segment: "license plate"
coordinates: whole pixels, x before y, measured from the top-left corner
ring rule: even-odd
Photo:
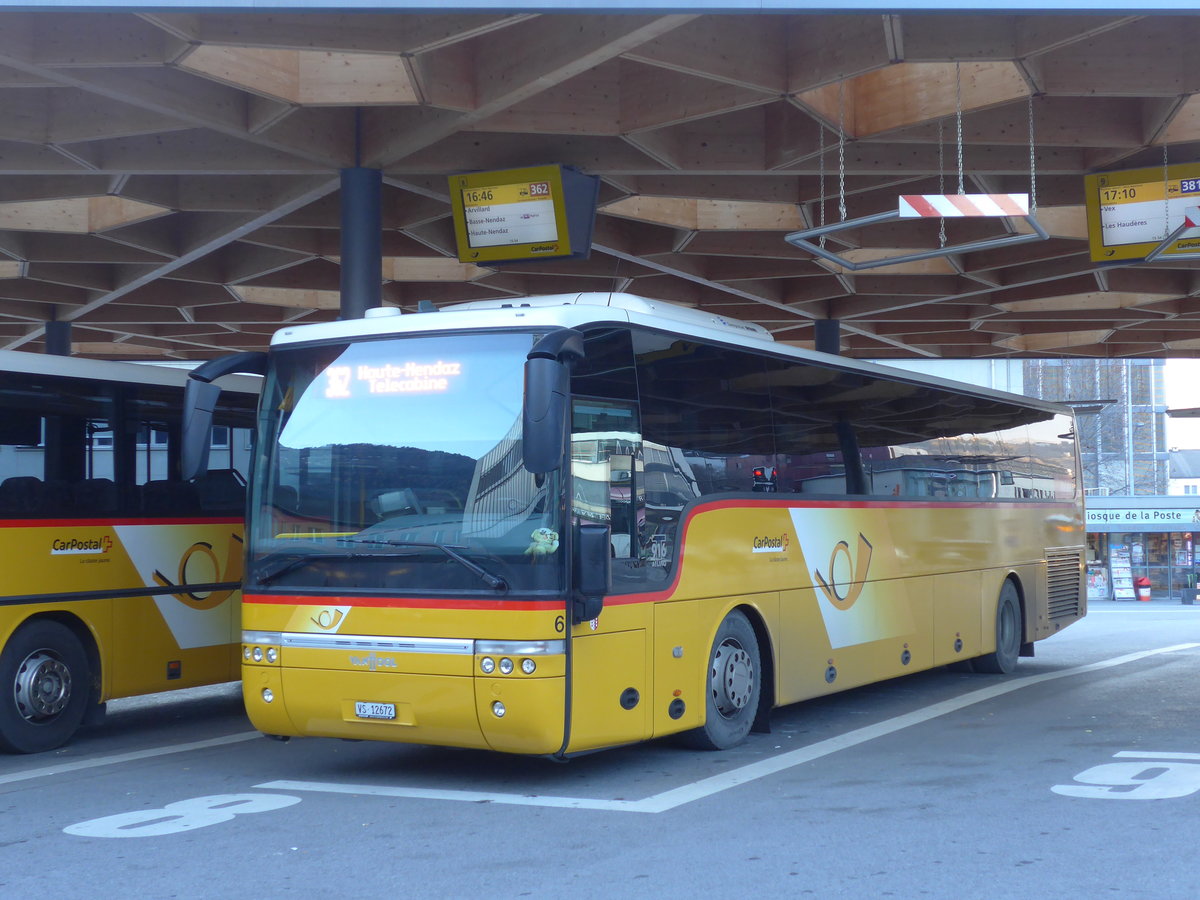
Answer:
[[[394,703],[363,702],[355,702],[355,717],[366,719],[383,719],[390,720],[396,718],[396,708]]]

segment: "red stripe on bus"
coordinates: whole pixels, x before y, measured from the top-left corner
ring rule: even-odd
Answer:
[[[517,601],[453,598],[345,597],[282,595],[257,595],[243,594],[243,602],[269,605],[340,606],[386,608],[519,610],[523,611],[560,610],[564,608],[565,599]],[[748,501],[744,499],[713,500],[694,506],[683,520],[680,546],[685,548],[687,531],[696,515],[711,510],[769,508],[775,509],[836,508],[925,508],[970,509],[995,507],[1007,504],[982,502],[976,503],[924,501],[808,501],[774,500]],[[660,591],[606,596],[604,606],[614,606],[658,602],[669,599],[677,589],[682,571],[682,559],[669,585]],[[1066,508],[1074,510],[1074,505],[1067,501],[1038,503],[1020,502],[1020,508]]]
[[[432,598],[363,597],[279,595],[243,595],[243,604],[315,606],[345,606],[379,608],[459,609],[514,610],[528,611],[547,610],[563,610],[565,599],[519,601],[454,598],[440,599]]]
[[[90,527],[147,526],[178,525],[241,525],[244,520],[240,517],[229,517],[225,518],[147,518],[123,519],[0,519],[0,528]]]

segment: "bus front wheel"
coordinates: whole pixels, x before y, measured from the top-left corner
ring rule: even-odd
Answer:
[[[73,735],[82,721],[88,699],[90,675],[86,652],[79,640],[69,628],[52,620],[37,620],[24,625],[15,632],[0,655],[0,749],[16,753],[36,753],[60,747]]]
[[[744,613],[734,610],[725,617],[716,634],[710,654],[706,687],[706,719],[704,725],[683,735],[685,743],[697,749],[722,750],[735,746],[746,738],[754,721],[761,694],[761,669],[758,641],[754,630]]]
[[[1012,581],[1006,580],[999,596],[996,614],[996,651],[972,660],[972,665],[976,672],[994,674],[1008,674],[1014,671],[1017,666],[1022,639],[1022,621],[1018,593]]]

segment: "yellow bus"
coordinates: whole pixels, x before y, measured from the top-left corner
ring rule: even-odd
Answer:
[[[994,673],[1009,673],[1034,644],[1084,616],[1084,531],[1072,413],[1055,405],[783,345],[761,327],[626,294],[581,294],[469,303],[426,314],[379,308],[363,319],[284,329],[261,358],[208,363],[194,374],[201,381],[240,367],[265,372],[248,518],[248,563],[243,609],[243,691],[250,719],[264,733],[423,743],[558,757],[674,734],[701,748],[728,748],[767,725],[774,707],[945,664]]]
[[[239,675],[239,590],[242,567],[245,489],[257,393],[257,379],[229,378],[209,436],[212,470],[191,484],[179,478],[185,369],[0,351],[0,534],[4,543],[0,597],[0,751],[35,753],[61,746],[84,723],[100,722],[108,699],[238,679]]]

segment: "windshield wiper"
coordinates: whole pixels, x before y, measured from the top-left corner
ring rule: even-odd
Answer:
[[[491,573],[459,552],[470,548],[459,545],[450,545],[438,542],[424,542],[378,538],[349,537],[338,540],[354,543],[382,545],[395,547],[439,550],[477,576],[493,589],[499,591],[508,591],[508,585],[505,580]]]

